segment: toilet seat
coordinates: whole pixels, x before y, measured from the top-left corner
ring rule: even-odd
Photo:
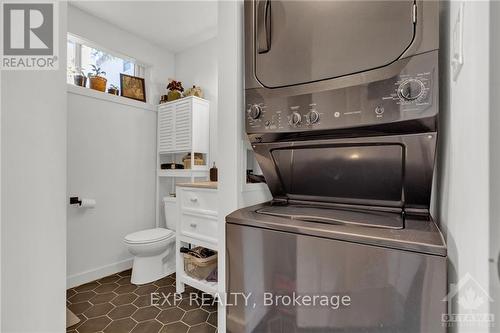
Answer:
[[[175,232],[169,229],[163,228],[155,228],[143,230],[129,234],[125,238],[125,243],[132,244],[145,244],[157,242],[164,240],[171,237],[175,235]]]

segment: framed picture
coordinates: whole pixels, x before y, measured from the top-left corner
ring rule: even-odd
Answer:
[[[125,74],[120,73],[121,96],[141,101],[146,102],[145,82],[143,78],[132,76]]]

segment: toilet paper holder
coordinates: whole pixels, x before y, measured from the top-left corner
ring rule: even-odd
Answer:
[[[94,199],[75,197],[70,197],[70,205],[78,205],[78,207],[85,208],[95,208],[96,204],[96,202]]]
[[[76,205],[76,204],[80,206],[82,203],[82,202],[79,197],[70,197],[70,205]]]

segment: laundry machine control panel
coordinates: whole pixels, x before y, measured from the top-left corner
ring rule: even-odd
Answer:
[[[289,88],[290,94],[283,94],[283,90],[274,94],[267,90],[258,88],[246,90],[245,112],[246,128],[248,134],[267,133],[298,132],[302,131],[336,129],[367,126],[436,116],[438,110],[437,89],[437,51],[411,58],[397,75],[384,79],[338,89],[325,90],[302,94],[295,94],[293,88]]]

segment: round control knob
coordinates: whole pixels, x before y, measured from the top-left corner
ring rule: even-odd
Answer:
[[[308,113],[308,119],[310,124],[314,124],[318,122],[320,118],[320,116],[318,112],[314,110],[313,110]]]
[[[252,105],[248,111],[249,116],[254,120],[258,119],[260,116],[262,112],[262,108],[258,105],[254,104],[255,105]]]
[[[297,112],[293,112],[291,116],[291,117],[290,121],[292,125],[299,125],[301,123],[302,119],[301,114]]]
[[[398,94],[401,99],[405,101],[413,101],[421,97],[424,91],[424,87],[423,83],[419,80],[415,79],[409,79],[400,84],[399,88],[398,89]]]

